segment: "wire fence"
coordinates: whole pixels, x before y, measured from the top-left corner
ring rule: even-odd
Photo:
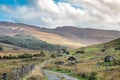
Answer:
[[[20,67],[22,68],[14,68],[11,73],[7,73],[3,72],[4,73],[0,74],[0,80],[21,80],[27,75],[35,68],[35,64],[30,64],[32,65],[22,66]]]

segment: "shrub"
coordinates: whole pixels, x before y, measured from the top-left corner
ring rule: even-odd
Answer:
[[[4,50],[3,49],[0,45],[0,51]]]
[[[102,51],[100,52],[105,52],[107,50],[104,48],[100,50]]]
[[[51,58],[55,58],[56,57],[55,54],[51,54]]]
[[[0,56],[0,59],[2,59],[2,56]]]
[[[13,50],[20,50],[17,48],[13,48]]]
[[[119,47],[115,47],[115,50],[120,50],[120,45]]]
[[[66,48],[63,48],[62,51],[65,52],[67,51]]]
[[[2,59],[16,59],[17,57],[16,56],[8,55],[9,56],[4,55],[4,56],[0,58]]]
[[[64,65],[64,62],[62,61],[58,61],[54,63],[57,65]]]
[[[81,78],[87,78],[86,74],[84,73],[78,73],[77,76]]]
[[[8,58],[9,59],[16,59],[16,56],[9,55]]]
[[[45,56],[45,54],[42,50],[40,53],[40,56]]]
[[[86,53],[82,50],[77,51],[74,53],[78,53],[81,54]]]
[[[18,56],[18,58],[32,58],[34,56],[31,54],[25,53],[23,54]]]
[[[97,80],[96,75],[98,74],[94,72],[93,72],[88,76],[88,80]]]
[[[8,59],[8,56],[4,55],[3,58],[4,59]]]
[[[45,55],[45,54],[42,50],[39,54],[35,54],[32,56],[37,57],[44,57]]]
[[[114,66],[119,65],[120,65],[120,60],[115,60],[113,63]]]

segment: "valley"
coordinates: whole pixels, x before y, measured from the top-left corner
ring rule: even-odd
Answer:
[[[0,80],[120,80],[120,0],[0,0]]]
[[[103,30],[84,28],[86,29],[80,28],[78,28],[70,26],[58,27],[54,29],[41,28],[39,27],[24,24],[18,23],[4,22],[0,22],[0,72],[0,76],[3,76],[3,72],[11,76],[9,77],[14,76],[14,80],[16,78],[26,80],[57,80],[55,79],[62,80],[70,79],[73,80],[119,80],[120,78],[120,33],[119,31],[107,30]],[[35,67],[32,71],[29,67],[34,64]],[[15,72],[14,69],[16,70],[18,67],[18,73]],[[9,80],[13,80],[13,78],[9,78]],[[21,69],[29,70],[24,72],[25,71]],[[24,73],[24,78],[23,76],[21,73]],[[10,75],[10,73],[13,73],[13,75]],[[18,74],[17,76],[14,74]]]

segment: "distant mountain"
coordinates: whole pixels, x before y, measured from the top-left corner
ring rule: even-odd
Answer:
[[[15,35],[28,35],[33,36],[41,40],[45,41],[49,43],[56,44],[72,48],[76,48],[88,45],[90,45],[102,43],[110,41],[114,39],[120,38],[120,33],[119,31],[109,30],[100,30],[96,29],[82,28],[78,28],[70,26],[56,27],[58,28],[53,29],[41,28],[36,26],[28,25],[20,23],[3,22],[0,22],[0,34],[12,36]]]
[[[78,28],[70,26],[66,26],[62,27],[58,27],[54,29],[42,29],[42,31],[46,32],[60,35],[69,39],[77,42],[81,42],[87,45],[91,45],[96,44],[107,42],[117,38],[120,38],[120,32],[119,31],[111,30],[101,30],[97,29],[83,28]]]
[[[70,39],[57,34],[50,33],[43,31],[42,32],[43,28],[41,28],[34,26],[24,24],[18,23],[4,22],[0,22],[0,34],[5,35],[13,36],[16,35],[29,35],[37,38],[43,41],[45,41],[49,43],[54,44],[60,45],[71,48],[76,48],[80,47],[85,46],[85,44],[71,40]]]

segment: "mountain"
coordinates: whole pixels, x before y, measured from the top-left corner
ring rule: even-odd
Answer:
[[[34,26],[18,23],[4,22],[0,22],[0,34],[5,35],[13,36],[16,35],[29,35],[37,38],[41,40],[52,44],[56,44],[61,45],[67,47],[71,47],[69,48],[73,47],[71,48],[75,47],[73,48],[85,46],[85,44],[80,43],[69,39],[60,35],[46,32],[44,31],[40,31],[43,29],[35,26]]]
[[[0,42],[6,44],[17,46],[23,48],[35,50],[44,50],[49,51],[58,50],[62,48],[62,47],[55,45],[49,44],[34,37],[29,36],[25,35],[21,35],[9,36],[0,35]]]
[[[66,26],[62,27],[58,27],[54,29],[49,30],[51,29],[49,29],[45,30],[47,29],[43,29],[44,32],[46,32],[60,35],[70,39],[71,40],[78,41],[76,42],[81,42],[87,45],[91,45],[96,44],[107,42],[120,37],[120,32],[119,31],[109,30],[101,30],[97,29],[83,28],[78,28],[70,26]]]
[[[53,44],[61,45],[64,46],[72,48],[84,47],[82,46],[97,44],[107,42],[111,40],[116,39],[120,37],[120,33],[119,31],[109,30],[100,30],[96,29],[82,28],[78,28],[70,26],[68,26],[58,27],[54,29],[42,28],[36,26],[28,25],[20,23],[5,22],[1,21],[3,22],[0,22],[0,34],[12,36],[17,35],[29,35],[35,37],[40,40]]]

